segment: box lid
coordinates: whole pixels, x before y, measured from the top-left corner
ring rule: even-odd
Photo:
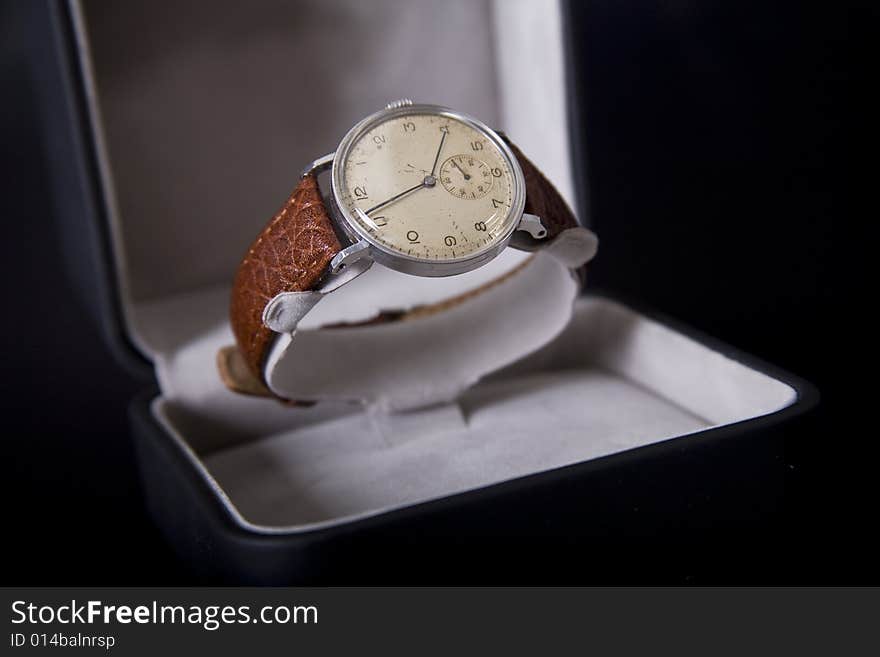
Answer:
[[[54,155],[47,160],[51,168],[52,197],[68,276],[73,288],[86,308],[90,319],[96,323],[114,357],[133,375],[145,379],[153,376],[150,361],[133,345],[123,317],[122,299],[115,270],[107,209],[102,189],[98,149],[89,114],[87,92],[79,65],[78,47],[71,8],[68,4],[48,1],[29,3],[29,24],[35,40],[45,46],[30,52],[41,101],[42,120],[48,148]]]

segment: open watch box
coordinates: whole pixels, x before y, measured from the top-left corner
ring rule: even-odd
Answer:
[[[157,522],[181,555],[206,577],[241,582],[324,582],[393,560],[396,549],[422,555],[463,542],[546,541],[649,532],[667,507],[671,514],[713,487],[731,484],[712,469],[716,455],[742,460],[745,473],[773,478],[779,454],[778,432],[813,404],[814,393],[807,383],[605,296],[580,295],[578,284],[547,257],[508,250],[487,265],[461,276],[426,280],[374,266],[364,275],[325,299],[300,325],[298,358],[276,377],[288,393],[322,401],[303,408],[229,392],[217,376],[217,350],[232,342],[227,313],[232,275],[248,244],[292,189],[303,165],[333,147],[355,121],[401,96],[459,108],[508,133],[573,204],[585,182],[572,176],[564,9],[552,2],[313,2],[255,5],[226,2],[156,5],[144,2],[47,4],[46,14],[60,99],[54,135],[59,151],[70,155],[59,170],[65,239],[92,268],[76,273],[122,362],[157,385],[132,402],[132,421],[149,504]],[[440,315],[391,325],[349,326],[389,309],[408,310],[483,288],[488,290]],[[663,493],[640,504],[654,509],[651,524],[640,527],[632,518],[634,493],[627,483],[648,476]],[[456,339],[468,368],[456,369],[437,344]],[[492,340],[461,340],[477,324]],[[731,457],[730,441],[752,446]]]

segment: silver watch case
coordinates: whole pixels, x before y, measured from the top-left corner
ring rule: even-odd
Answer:
[[[520,165],[505,141],[493,130],[475,118],[449,108],[426,104],[410,104],[402,100],[359,121],[343,138],[334,154],[315,161],[306,171],[315,171],[328,167],[332,161],[332,188],[330,208],[338,225],[352,242],[335,260],[334,270],[338,270],[344,260],[369,257],[386,267],[405,273],[419,276],[438,277],[457,275],[478,268],[491,260],[507,247],[514,232],[518,229],[523,216],[526,195],[524,178]],[[397,117],[420,113],[449,117],[464,123],[485,134],[498,148],[507,161],[513,174],[515,187],[507,230],[496,241],[466,258],[450,260],[426,260],[410,256],[391,249],[375,240],[354,218],[341,200],[343,198],[342,169],[352,147],[363,134],[378,124]]]

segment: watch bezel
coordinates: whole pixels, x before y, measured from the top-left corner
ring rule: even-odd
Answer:
[[[334,210],[340,227],[353,242],[366,241],[370,246],[370,254],[374,261],[392,269],[413,275],[438,277],[455,275],[476,269],[496,257],[508,244],[523,214],[525,205],[525,182],[521,167],[510,148],[498,134],[481,121],[462,112],[443,106],[428,104],[414,104],[383,109],[366,117],[353,126],[343,138],[338,147],[332,164],[331,181]],[[509,221],[504,233],[489,245],[463,258],[434,260],[420,258],[403,253],[379,242],[354,218],[344,202],[343,181],[344,166],[352,148],[362,135],[377,125],[392,119],[413,114],[431,114],[448,117],[459,121],[484,134],[496,146],[507,161],[513,176],[513,198],[508,216]]]

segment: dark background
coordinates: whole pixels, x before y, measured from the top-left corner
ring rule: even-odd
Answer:
[[[815,383],[823,400],[808,429],[786,444],[785,506],[775,527],[748,527],[735,543],[686,569],[658,570],[654,580],[667,582],[840,583],[877,582],[874,548],[863,534],[871,479],[858,477],[854,463],[866,459],[856,411],[868,406],[867,390],[850,378],[854,362],[867,359],[847,295],[871,299],[863,275],[868,244],[859,234],[867,218],[852,204],[854,107],[849,101],[868,53],[859,49],[873,32],[874,12],[832,4],[714,1],[704,2],[572,2],[568,9],[575,141],[586,144],[576,175],[588,184],[591,223],[603,241],[590,284],[648,305]],[[35,15],[26,2],[1,2],[2,40],[3,246],[3,437],[9,470],[5,509],[7,582],[21,584],[187,584],[195,578],[175,559],[144,510],[126,419],[126,404],[145,384],[119,368],[69,281],[48,178],[56,153],[47,150],[31,60],[42,46],[33,40]],[[590,582],[590,570],[579,570],[568,583]]]

